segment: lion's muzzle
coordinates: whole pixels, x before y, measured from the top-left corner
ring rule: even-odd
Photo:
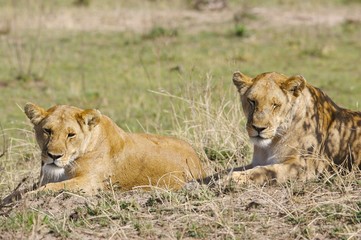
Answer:
[[[64,154],[56,154],[50,153],[48,150],[47,154],[49,157],[55,161],[60,158],[64,156]]]

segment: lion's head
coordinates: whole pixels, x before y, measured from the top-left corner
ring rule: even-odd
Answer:
[[[233,75],[233,81],[239,92],[241,97],[241,101],[244,113],[247,118],[247,123],[246,128],[250,138],[257,145],[261,147],[266,147],[273,142],[272,140],[283,135],[292,120],[295,109],[294,104],[304,88],[306,83],[305,79],[300,75],[289,77],[283,75],[275,72],[265,73],[259,75],[253,79],[239,72],[235,72]]]
[[[55,106],[47,110],[44,109],[31,103],[27,103],[24,108],[25,113],[34,126],[36,139],[41,150],[42,170],[44,174],[52,175],[47,177],[56,178],[61,176],[64,174],[65,168],[70,167],[74,161],[81,155],[83,154],[89,142],[90,136],[90,132],[96,127],[100,120],[101,115],[99,111],[93,109],[91,110],[86,110],[64,105]]]

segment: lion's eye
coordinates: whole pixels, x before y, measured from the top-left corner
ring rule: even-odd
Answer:
[[[272,106],[273,110],[278,109],[280,106],[280,104],[274,103]]]
[[[255,105],[255,101],[250,99],[247,99],[247,100],[252,107],[256,106]]]
[[[73,138],[77,135],[74,133],[68,133],[68,136],[66,137],[71,138]]]
[[[43,132],[47,135],[51,135],[52,132],[51,129],[47,128],[43,128]]]

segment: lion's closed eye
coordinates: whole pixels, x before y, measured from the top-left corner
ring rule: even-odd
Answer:
[[[74,133],[68,133],[67,137],[69,138],[73,138],[77,135]]]
[[[272,109],[275,110],[279,109],[281,106],[281,104],[277,103],[273,103],[272,105]]]
[[[47,135],[51,135],[52,134],[52,130],[49,128],[43,128],[43,132]]]
[[[255,107],[256,103],[255,100],[253,100],[249,98],[247,100],[248,102],[252,108]]]

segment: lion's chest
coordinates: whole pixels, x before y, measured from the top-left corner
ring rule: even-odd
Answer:
[[[274,164],[278,162],[276,156],[271,148],[264,148],[255,146],[254,148],[254,152],[252,161],[252,165],[255,166],[262,166]]]
[[[41,185],[47,184],[48,183],[59,182],[64,181],[69,179],[69,178],[64,168],[60,168],[52,165],[47,164],[42,167]]]

